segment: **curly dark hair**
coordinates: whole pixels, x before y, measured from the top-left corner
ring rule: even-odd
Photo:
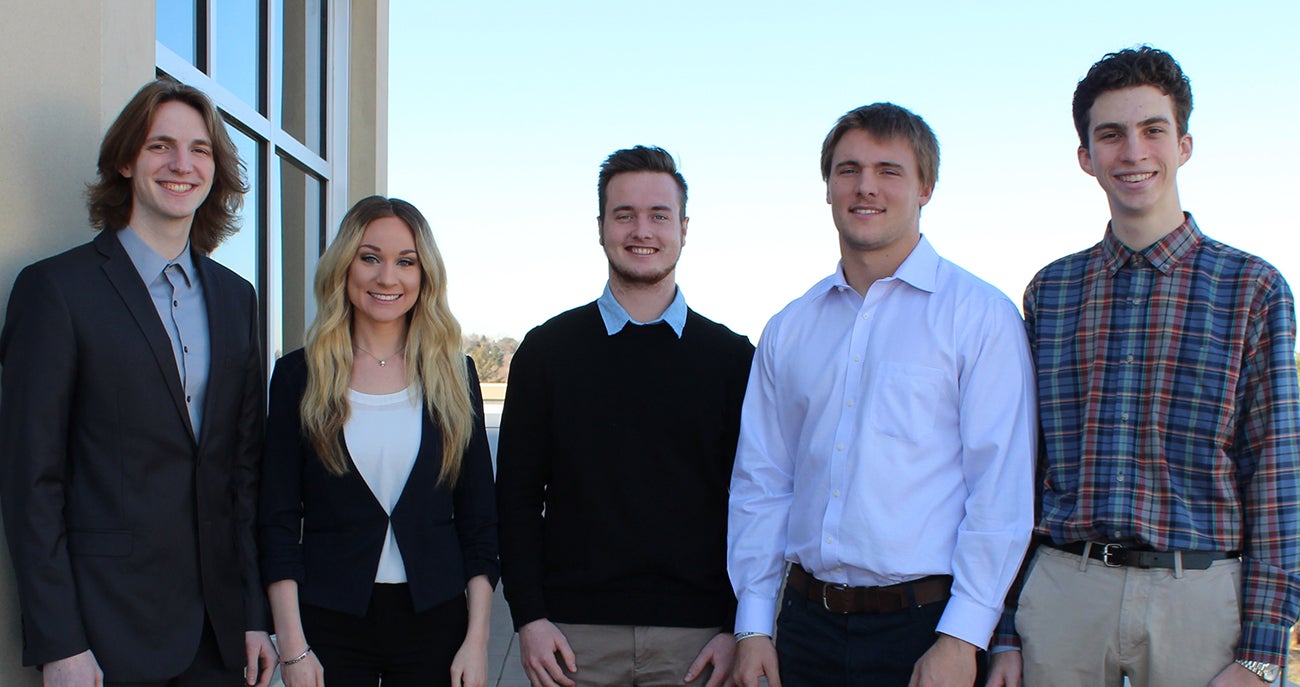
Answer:
[[[1193,105],[1190,81],[1170,53],[1145,45],[1137,47],[1107,54],[1090,68],[1086,76],[1078,82],[1073,99],[1073,116],[1081,147],[1089,147],[1090,110],[1098,97],[1104,92],[1151,85],[1172,98],[1175,110],[1177,133],[1180,138],[1188,133],[1188,124]]]
[[[203,118],[213,148],[214,170],[210,192],[195,214],[190,233],[191,247],[205,254],[210,253],[223,241],[240,229],[239,211],[248,188],[245,175],[245,168],[217,110],[208,96],[198,89],[164,76],[148,83],[139,90],[108,129],[101,145],[97,165],[98,176],[95,183],[88,185],[87,196],[90,223],[97,230],[120,230],[128,224],[133,202],[131,180],[120,172],[134,162],[143,146],[155,114],[163,103],[177,101],[193,107]]]

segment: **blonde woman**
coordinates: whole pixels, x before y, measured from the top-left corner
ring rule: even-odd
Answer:
[[[493,479],[476,371],[460,350],[461,331],[447,307],[445,270],[428,224],[418,210],[404,201],[373,196],[359,201],[343,220],[337,237],[320,261],[315,282],[318,313],[308,333],[306,347],[279,359],[272,379],[261,495],[262,566],[273,614],[287,687],[444,685],[479,687],[486,683],[489,604],[498,573]]]

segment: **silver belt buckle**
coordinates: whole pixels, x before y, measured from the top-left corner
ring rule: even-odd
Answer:
[[[1122,545],[1113,543],[1104,544],[1103,551],[1102,562],[1106,567],[1113,568],[1122,567],[1123,563],[1122,560],[1125,550]]]
[[[849,588],[847,584],[829,583],[823,583],[823,587],[821,597],[823,607],[827,612],[836,613],[840,613],[829,608],[827,594],[828,590],[846,590]]]

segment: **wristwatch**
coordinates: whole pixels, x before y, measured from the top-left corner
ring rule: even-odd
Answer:
[[[1270,684],[1275,683],[1279,677],[1281,670],[1280,666],[1259,661],[1247,660],[1238,660],[1235,662],[1257,675],[1263,681]]]

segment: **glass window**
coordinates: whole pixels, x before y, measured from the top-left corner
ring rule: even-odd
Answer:
[[[261,112],[265,111],[261,95],[263,82],[262,65],[262,13],[260,0],[223,0],[212,3],[212,24],[210,32],[213,64],[210,73],[213,78],[243,101]]]
[[[202,68],[198,61],[197,48],[197,0],[156,0],[156,24],[157,40],[188,62]]]
[[[227,130],[238,149],[240,157],[247,167],[247,177],[250,190],[244,197],[244,202],[240,213],[242,219],[240,231],[220,245],[210,257],[248,280],[260,293],[262,289],[259,266],[260,262],[262,228],[259,222],[262,192],[261,155],[261,144],[228,123]]]
[[[322,182],[314,176],[304,171],[288,159],[280,158],[281,199],[282,275],[283,318],[282,339],[283,350],[290,351],[303,346],[306,330],[315,316],[313,291],[314,275],[325,237]]]
[[[277,72],[281,77],[280,127],[285,131],[318,155],[323,155],[323,128],[325,23],[321,0],[283,0],[282,12],[275,13],[276,56],[275,61]]]

